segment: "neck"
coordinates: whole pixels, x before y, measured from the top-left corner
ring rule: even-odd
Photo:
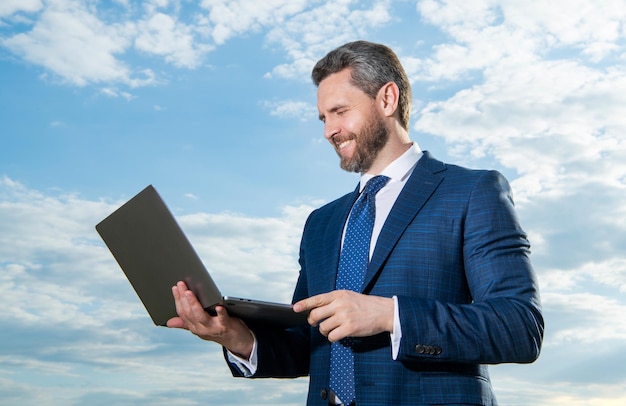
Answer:
[[[375,175],[379,175],[385,168],[408,150],[413,144],[411,140],[409,139],[408,134],[403,128],[401,131],[395,131],[390,134],[389,139],[386,145],[379,153],[371,167],[366,171],[364,173]]]

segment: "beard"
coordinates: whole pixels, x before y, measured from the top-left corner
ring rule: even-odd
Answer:
[[[370,169],[379,153],[386,144],[389,138],[389,132],[382,119],[374,114],[372,120],[366,123],[358,135],[354,133],[349,133],[344,137],[333,141],[337,145],[346,140],[353,139],[356,145],[353,153],[351,157],[343,157],[337,149],[336,151],[340,158],[340,167],[349,172],[363,173]]]

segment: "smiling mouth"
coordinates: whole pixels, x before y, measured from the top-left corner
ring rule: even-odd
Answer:
[[[340,150],[344,148],[352,142],[354,141],[352,140],[347,140],[338,144],[337,147]]]
[[[341,150],[348,146],[350,144],[355,141],[354,138],[343,139],[339,138],[336,138],[332,140],[337,150]]]

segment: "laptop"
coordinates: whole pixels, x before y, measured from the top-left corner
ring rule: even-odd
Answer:
[[[149,185],[139,193],[95,226],[97,231],[111,252],[139,297],[153,321],[157,326],[165,326],[169,319],[177,316],[171,288],[179,281],[184,281],[197,297],[205,310],[213,314],[215,305],[225,306],[229,314],[247,322],[286,328],[307,324],[307,314],[294,312],[291,305],[236,297],[223,296],[212,278],[170,211],[153,186]]]

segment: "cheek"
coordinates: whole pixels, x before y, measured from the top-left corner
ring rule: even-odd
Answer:
[[[342,121],[342,126],[343,130],[351,134],[360,134],[362,130],[364,121],[360,115],[354,115],[354,114],[349,117],[345,117]]]

